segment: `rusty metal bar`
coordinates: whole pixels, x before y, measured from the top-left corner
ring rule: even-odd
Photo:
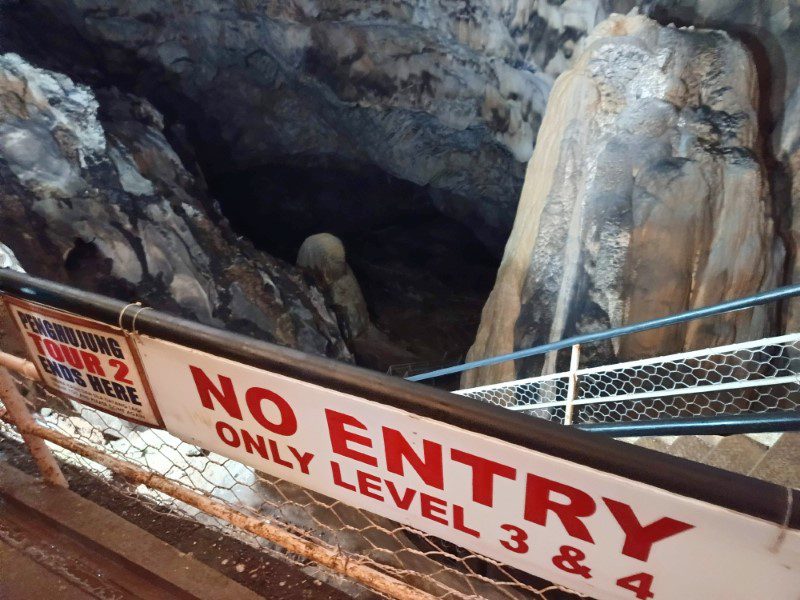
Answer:
[[[29,420],[22,425],[16,424],[18,430],[24,437],[49,441],[95,462],[134,483],[141,484],[168,495],[217,518],[276,544],[292,553],[315,562],[387,596],[401,600],[434,600],[433,596],[377,570],[362,564],[335,548],[306,540],[264,520],[247,515],[207,496],[198,493],[161,475],[153,473],[109,455],[91,446],[72,439],[65,435],[38,424],[28,414]]]
[[[19,392],[13,379],[5,367],[0,367],[0,399],[6,407],[6,418],[15,425],[20,432],[34,459],[44,480],[48,483],[57,486],[68,488],[68,484],[54,457],[42,438],[28,431],[36,424],[27,407],[24,399]]]
[[[24,358],[19,357],[15,355],[0,351],[0,367],[4,367],[16,372],[29,379],[36,381],[40,381],[40,377],[34,364],[30,361]]]
[[[580,352],[580,344],[574,344],[572,348],[569,372],[568,388],[567,392],[566,401],[564,423],[566,425],[571,425],[573,421],[574,400],[576,399],[578,378],[577,372],[579,368]]]

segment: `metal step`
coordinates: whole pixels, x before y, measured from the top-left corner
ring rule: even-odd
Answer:
[[[771,447],[762,459],[750,473],[754,477],[790,487],[800,487],[800,432],[792,432],[781,435],[777,442]]]

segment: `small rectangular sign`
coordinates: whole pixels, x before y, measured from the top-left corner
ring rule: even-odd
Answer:
[[[168,431],[185,441],[219,453],[274,476],[420,530],[516,568],[597,598],[676,600],[701,598],[797,600],[800,583],[800,532],[552,456],[390,406],[142,335],[135,338]]]
[[[118,328],[8,296],[3,296],[44,385],[55,393],[119,417],[138,423],[156,427],[164,426],[151,394],[135,348],[128,337]]]

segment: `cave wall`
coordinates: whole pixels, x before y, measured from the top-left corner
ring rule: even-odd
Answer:
[[[203,323],[223,327],[269,341],[344,360],[352,360],[335,321],[319,291],[307,285],[299,271],[258,251],[232,233],[205,193],[203,182],[190,174],[163,135],[163,117],[145,100],[113,89],[94,92],[62,75],[34,67],[16,54],[0,54],[0,240],[12,250],[22,267],[32,274],[129,301],[138,301]]]
[[[797,6],[792,0],[525,0],[464,2],[457,0],[360,2],[355,0],[252,1],[156,0],[135,3],[112,0],[9,0],[0,11],[0,46],[45,60],[43,64],[81,78],[112,78],[137,94],[152,99],[163,113],[186,127],[207,176],[254,173],[263,165],[315,168],[374,169],[427,188],[436,207],[471,227],[483,242],[500,254],[510,231],[524,175],[524,163],[530,158],[553,79],[566,69],[593,27],[612,12],[645,11],[660,21],[722,29],[742,38],[756,57],[769,126],[762,129],[779,131],[784,101],[796,87],[799,41]],[[782,169],[790,163],[778,134],[772,147]],[[50,34],[42,40],[42,23]]]
[[[37,62],[86,80],[110,78],[138,95],[152,99],[163,113],[186,125],[207,176],[252,173],[263,165],[275,164],[308,168],[377,169],[428,189],[438,209],[468,225],[499,256],[510,230],[524,173],[524,164],[530,157],[553,77],[565,69],[582,37],[618,3],[606,0],[480,2],[440,1],[253,1],[215,0],[124,2],[116,0],[12,0],[2,9],[0,46],[36,58]],[[39,33],[44,22],[51,34],[44,40]]]
[[[240,215],[252,203],[259,222],[284,225],[326,207],[324,221],[359,222],[366,228],[396,215],[411,219],[433,207],[469,226],[487,246],[500,254],[512,225],[516,210],[527,159],[532,155],[553,81],[585,50],[588,33],[612,12],[644,11],[663,25],[698,26],[724,30],[743,45],[755,66],[753,80],[761,102],[752,102],[755,138],[741,147],[752,153],[764,176],[751,186],[767,213],[761,226],[775,230],[770,247],[784,245],[786,260],[769,269],[776,283],[800,280],[797,246],[800,236],[798,169],[800,154],[798,72],[800,41],[798,6],[793,0],[484,0],[468,3],[455,0],[358,2],[351,0],[258,1],[160,0],[133,3],[116,0],[6,0],[0,7],[0,49],[17,50],[35,62],[100,87],[111,83],[152,101],[168,119],[164,131],[192,177],[229,189],[234,181],[249,189],[238,198]],[[608,268],[609,279],[641,277],[641,287],[632,280],[603,284],[630,292],[589,304],[571,303],[586,290],[536,297],[522,304],[528,322],[541,322],[524,334],[516,330],[496,347],[478,340],[472,356],[545,341],[552,332],[585,327],[575,320],[565,327],[563,315],[583,312],[591,326],[659,315],[674,306],[647,295],[644,275],[618,269],[619,256]],[[374,194],[374,207],[347,192],[293,199],[293,192],[273,194],[275,170],[295,170],[299,181],[312,172],[326,188],[325,172],[341,179],[369,172],[362,182],[408,182],[424,192],[424,198],[392,183],[397,194]],[[776,328],[798,326],[800,313],[793,306],[770,321]],[[289,258],[297,241],[317,226],[312,218],[304,231],[291,237],[280,251]],[[697,267],[676,265],[678,279],[691,278]],[[553,237],[543,252],[557,255],[562,241]],[[641,312],[619,309],[635,298]],[[705,233],[719,230],[711,220],[704,223]],[[509,332],[509,323],[497,323],[491,326]],[[590,261],[584,270],[598,270]],[[639,244],[632,236],[624,244]]]
[[[709,177],[705,166],[702,180],[693,183],[684,166],[641,173],[632,170],[634,185],[626,200],[630,215],[593,195],[584,169],[603,168],[609,189],[618,185],[614,171],[630,167],[630,148],[607,151],[593,138],[589,146],[598,151],[597,160],[579,152],[570,177],[564,178],[555,145],[571,130],[562,122],[549,134],[541,130],[536,141],[546,165],[537,170],[531,160],[515,224],[497,280],[469,358],[480,358],[540,344],[563,336],[663,316],[687,308],[744,295],[777,285],[800,282],[798,257],[800,198],[800,91],[800,5],[790,0],[741,1],[701,0],[616,1],[615,10],[641,9],[662,24],[711,28],[726,32],[747,51],[741,66],[749,75],[754,93],[747,109],[752,138],[736,151],[720,138],[730,123],[709,121],[704,138],[717,144],[712,153],[742,151],[756,161],[726,185],[742,196],[723,215],[719,201],[699,200],[697,191],[719,184],[719,173]],[[800,324],[800,310],[794,301],[778,305],[772,315],[756,312],[745,319],[715,320],[627,338],[618,344],[583,349],[589,362],[650,355],[697,347],[764,334],[795,331]],[[462,381],[466,386],[537,374],[555,368],[552,355],[547,361],[531,359],[467,374]],[[570,199],[556,209],[555,198],[546,197],[554,177],[564,196],[568,178],[574,194],[589,193],[595,208],[574,210]],[[597,120],[592,107],[583,105],[583,115],[552,94],[548,110],[555,122],[569,118]],[[720,280],[704,287],[704,269],[715,260]],[[713,101],[701,94],[697,108],[714,115]],[[612,64],[602,79],[624,76],[624,60],[618,74]],[[677,159],[686,158],[686,148],[675,148],[668,154]],[[652,89],[647,82],[642,93],[658,96],[664,90]],[[569,239],[546,233],[546,227],[555,227]],[[699,237],[709,239],[709,245],[700,253]],[[579,219],[574,223],[563,223],[567,213]],[[725,67],[733,74],[738,68],[736,60]],[[655,126],[661,119],[655,115],[647,118]],[[625,232],[623,237],[608,236],[609,232]],[[678,128],[697,125],[687,121]],[[544,258],[556,258],[555,265]]]

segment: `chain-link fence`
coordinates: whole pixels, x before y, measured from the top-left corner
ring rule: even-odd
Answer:
[[[575,598],[579,595],[488,558],[477,555],[451,543],[260,472],[240,463],[186,443],[164,431],[137,425],[55,396],[33,383],[19,380],[28,390],[26,401],[38,424],[103,453],[125,461],[148,473],[158,474],[235,510],[265,521],[322,547],[334,549],[350,562],[363,564],[408,584],[434,597],[452,599],[473,598],[504,599],[541,598],[549,600]],[[186,519],[193,520],[267,550],[282,552],[287,559],[311,568],[308,561],[197,509],[168,495],[125,480],[109,469],[77,453],[52,445],[56,458],[90,472],[99,485],[106,485]],[[13,426],[0,420],[0,439],[22,441]],[[344,585],[345,590],[356,596],[365,594],[363,587]]]
[[[462,395],[556,422],[582,424],[673,418],[793,411],[800,407],[800,333],[648,359],[590,368],[578,368],[565,372],[458,391]]]

